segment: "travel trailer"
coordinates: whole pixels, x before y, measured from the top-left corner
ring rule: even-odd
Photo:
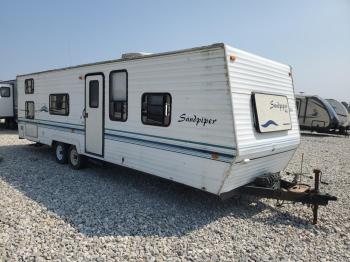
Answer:
[[[326,100],[332,107],[336,113],[338,117],[340,122],[339,123],[340,132],[344,132],[348,127],[349,125],[349,120],[348,111],[346,107],[340,102],[334,99],[326,99]]]
[[[290,66],[282,64],[221,44],[156,54],[135,53],[126,55],[119,59],[17,76],[19,108],[19,137],[52,146],[57,162],[64,164],[68,162],[75,169],[82,168],[85,158],[93,158],[124,166],[181,183],[221,196],[266,174],[278,173],[285,168],[300,143],[299,128]]]
[[[14,128],[16,124],[17,118],[17,93],[16,82],[15,80],[11,80],[9,81],[0,81],[0,119],[4,119],[6,127]]]
[[[338,116],[330,104],[324,99],[318,96],[296,95],[296,102],[298,113],[299,124],[301,130],[307,130],[314,131],[322,133],[327,133],[338,132],[340,125],[340,121]]]
[[[350,105],[346,102],[341,102],[343,106],[347,109],[349,122],[349,127],[350,125]]]

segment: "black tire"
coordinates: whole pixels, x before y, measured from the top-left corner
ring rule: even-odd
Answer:
[[[54,153],[56,162],[60,163],[61,164],[67,164],[68,162],[68,153],[67,146],[66,144],[57,142],[54,146]]]
[[[73,169],[77,170],[81,169],[85,167],[85,158],[83,155],[79,154],[78,153],[76,147],[72,145],[72,146],[69,147],[68,154],[68,160],[70,165]]]
[[[12,129],[16,129],[17,125],[16,121],[14,119],[10,119],[12,120],[9,120],[9,128]]]
[[[6,118],[4,121],[4,125],[7,130],[9,127],[9,119]]]

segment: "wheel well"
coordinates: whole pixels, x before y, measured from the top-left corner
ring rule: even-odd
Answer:
[[[57,143],[61,143],[65,145],[67,148],[68,150],[69,146],[75,146],[78,152],[80,153],[81,151],[81,147],[79,141],[73,140],[72,140],[67,143],[68,142],[64,142],[56,140],[52,140],[51,143],[51,147],[54,148]]]
[[[54,148],[55,147],[57,143],[61,143],[61,144],[65,145],[66,148],[69,149],[67,148],[71,145],[63,142],[62,142],[54,140],[53,140],[51,144],[51,147]]]

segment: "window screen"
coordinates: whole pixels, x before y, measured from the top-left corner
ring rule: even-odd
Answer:
[[[89,82],[89,107],[94,108],[98,108],[99,104],[99,81],[97,80],[93,80]]]
[[[33,94],[34,92],[34,79],[26,79],[25,82],[25,94]]]
[[[110,119],[116,121],[126,121],[127,119],[128,103],[127,105],[128,95],[128,76],[127,71],[124,70],[120,71],[114,71],[110,73],[109,102],[109,111]]]
[[[50,114],[55,115],[63,115],[67,116],[69,113],[69,95],[67,94],[50,94],[49,99],[49,110]]]
[[[0,90],[0,96],[3,97],[10,97],[10,87],[1,87]]]
[[[33,101],[26,101],[25,104],[25,117],[28,119],[34,119],[35,110],[34,103]]]
[[[142,110],[141,115],[143,123],[149,125],[166,126],[170,126],[171,116],[171,95],[167,93],[145,93],[142,97]]]

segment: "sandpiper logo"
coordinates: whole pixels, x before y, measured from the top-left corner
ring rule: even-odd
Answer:
[[[278,124],[274,121],[272,120],[268,120],[267,122],[261,125],[262,127],[266,128],[270,126],[271,125],[278,126]]]
[[[290,112],[288,110],[288,106],[287,104],[283,104],[277,101],[276,103],[274,100],[271,100],[270,105],[270,110],[275,109],[280,109],[278,110],[283,111],[286,113]]]
[[[40,109],[39,111],[42,112],[48,112],[48,109],[46,105],[43,105]]]

